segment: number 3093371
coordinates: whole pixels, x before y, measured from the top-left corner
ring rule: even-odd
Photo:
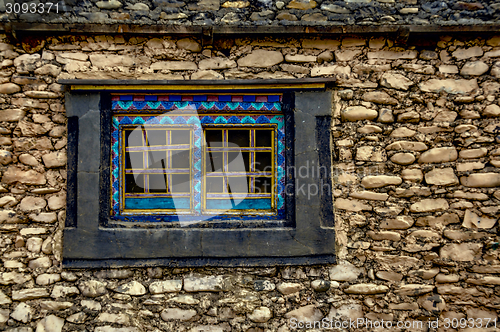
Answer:
[[[17,3],[5,3],[6,9],[6,13],[23,14],[29,13],[33,14],[38,13],[38,14],[59,13],[59,4],[57,3],[45,2],[47,3],[34,3],[26,2],[21,4]]]

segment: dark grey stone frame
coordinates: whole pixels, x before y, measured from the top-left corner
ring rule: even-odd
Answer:
[[[298,178],[294,198],[294,223],[285,227],[220,228],[179,228],[165,227],[149,228],[136,225],[129,227],[114,227],[103,222],[109,210],[103,208],[110,195],[103,195],[109,187],[109,161],[102,156],[109,155],[109,147],[104,144],[111,131],[111,116],[109,94],[104,92],[79,92],[71,91],[66,94],[66,107],[68,119],[68,199],[66,227],[64,231],[63,262],[64,267],[148,266],[160,265],[169,266],[255,266],[335,263],[335,240],[333,214],[331,172],[322,172],[319,177]],[[320,165],[331,170],[330,128],[332,101],[331,91],[289,93],[292,114],[285,117],[290,121],[294,119],[296,133],[293,154],[296,169],[303,165]],[[330,191],[323,195],[310,199],[300,188],[330,184]]]

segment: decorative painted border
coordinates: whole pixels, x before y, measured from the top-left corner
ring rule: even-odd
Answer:
[[[268,103],[281,103],[282,99],[282,95],[121,95],[117,96],[112,96],[113,108],[114,109],[117,101],[165,101],[178,102],[183,101],[206,102],[242,102],[249,103],[247,102]]]
[[[185,95],[169,95],[165,96],[149,95],[121,95],[112,97],[112,110],[116,111],[159,110],[190,110],[218,112],[219,111],[250,111],[275,112],[282,112],[281,103],[282,95]]]
[[[121,126],[136,124],[143,124],[149,126],[176,124],[191,124],[194,128],[194,158],[193,162],[194,170],[193,182],[194,194],[194,212],[193,221],[196,215],[201,215],[201,201],[202,165],[201,140],[203,133],[202,127],[215,125],[223,127],[236,125],[259,126],[266,124],[273,124],[277,127],[275,136],[276,156],[276,184],[277,214],[272,216],[244,216],[240,219],[285,219],[285,210],[284,206],[285,196],[285,160],[284,153],[285,147],[284,116],[272,114],[262,115],[258,114],[226,115],[202,115],[198,116],[178,114],[164,114],[159,116],[151,115],[133,115],[115,114],[112,119],[112,133],[111,138],[112,142],[111,155],[111,205],[112,209],[111,216],[119,219],[124,216],[120,207],[121,198],[121,176],[120,172],[121,166],[121,139],[120,130]],[[146,221],[176,221],[176,216],[165,216],[160,218],[148,219]],[[272,109],[282,109],[280,103],[272,103]],[[226,102],[222,109],[226,108],[230,103]],[[114,113],[122,113],[118,107]],[[219,219],[218,216],[211,219]]]

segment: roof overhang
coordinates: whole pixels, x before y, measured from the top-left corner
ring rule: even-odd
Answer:
[[[500,29],[500,24],[468,25],[400,25],[391,24],[383,25],[313,25],[309,26],[297,25],[284,25],[280,26],[272,25],[251,26],[231,25],[200,26],[192,25],[148,25],[126,24],[97,24],[93,23],[85,24],[76,23],[66,24],[22,23],[9,22],[11,23],[0,23],[0,31],[11,32],[38,33],[67,34],[137,34],[160,35],[170,34],[189,35],[203,35],[207,36],[222,35],[290,35],[304,34],[309,35],[362,34],[391,34],[410,33],[420,34],[437,33],[441,34],[446,33],[498,33]]]
[[[266,79],[244,80],[82,80],[76,79],[58,80],[58,84],[67,85],[71,91],[108,91],[131,92],[149,91],[162,92],[183,92],[187,91],[208,92],[238,92],[274,91],[323,90],[330,84],[335,82],[335,78],[305,78],[301,79]]]

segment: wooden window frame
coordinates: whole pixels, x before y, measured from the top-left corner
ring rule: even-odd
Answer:
[[[165,222],[146,227],[121,225],[117,223],[109,223],[108,213],[109,209],[109,163],[105,162],[110,150],[111,119],[110,91],[102,86],[93,85],[93,89],[77,89],[74,84],[66,95],[66,107],[68,118],[68,201],[66,227],[64,232],[63,265],[69,268],[116,266],[254,266],[335,263],[335,241],[332,198],[330,193],[312,200],[296,188],[287,198],[291,203],[288,213],[293,217],[291,223],[262,226],[206,228],[202,227],[168,227]],[[290,92],[290,85],[278,87],[274,82],[269,88],[284,93],[284,112],[293,149],[287,152],[286,160],[292,160],[296,168],[310,163],[331,169],[330,129],[332,102],[332,93],[316,86],[309,92]],[[325,172],[318,177],[301,179],[300,186],[331,184],[331,172]],[[233,91],[245,92],[245,83],[239,86],[233,85]],[[148,91],[169,90],[168,84],[160,89],[147,87]],[[296,137],[293,132],[301,132]],[[195,90],[200,86],[193,85]],[[135,89],[128,85],[129,90]]]

